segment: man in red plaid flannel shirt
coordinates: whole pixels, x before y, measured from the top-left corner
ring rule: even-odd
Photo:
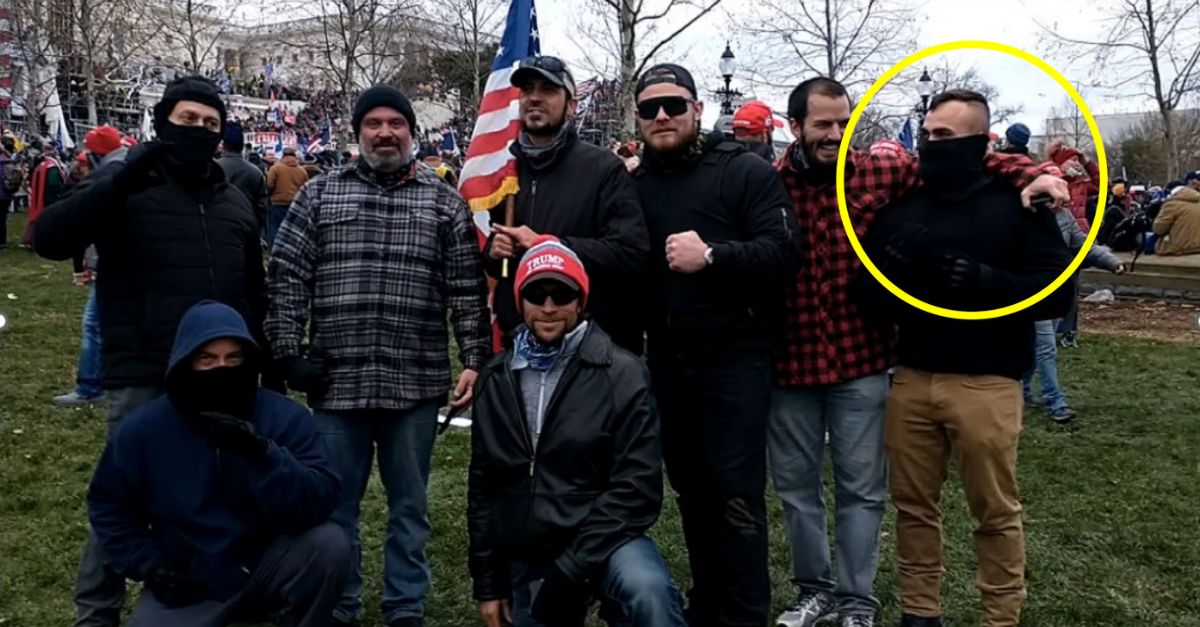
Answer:
[[[778,617],[779,626],[806,627],[835,617],[843,627],[870,627],[879,603],[871,596],[877,569],[879,533],[886,495],[883,431],[884,404],[888,391],[888,368],[894,364],[894,326],[862,316],[850,293],[849,284],[862,269],[842,225],[837,202],[835,176],[838,149],[853,108],[844,87],[832,79],[816,78],[801,83],[790,95],[788,113],[795,141],[777,167],[792,197],[798,222],[806,244],[797,278],[788,288],[783,342],[777,346],[768,443],[773,480],[785,510],[798,596],[793,607]],[[869,152],[850,150],[846,165],[846,200],[858,237],[863,237],[877,214],[891,202],[913,192],[919,185],[917,159],[889,141],[873,146]],[[1025,156],[991,154],[985,164],[990,173],[1023,188],[1022,198],[1027,206],[1032,195],[1047,193],[1064,203],[1070,195],[1053,164],[1036,165]],[[827,432],[835,469],[838,577],[832,575],[821,474]]]

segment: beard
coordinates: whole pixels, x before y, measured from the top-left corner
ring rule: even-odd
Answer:
[[[645,150],[663,156],[665,156],[686,151],[695,143],[701,132],[701,123],[698,118],[694,124],[677,134],[675,142],[665,146],[656,146],[654,142],[657,141],[652,134],[649,136],[642,132]]]
[[[535,127],[529,125],[522,120],[522,129],[529,135],[533,137],[545,138],[557,136],[565,126],[567,121],[566,108],[565,106],[560,115],[555,118],[551,118],[547,112],[546,117],[546,121],[542,124]]]
[[[411,151],[406,151],[402,143],[398,142],[378,144],[368,149],[364,147],[361,153],[362,158],[372,170],[384,173],[392,173],[400,170],[411,162],[412,158]],[[376,151],[384,147],[396,147],[396,153],[381,154]]]

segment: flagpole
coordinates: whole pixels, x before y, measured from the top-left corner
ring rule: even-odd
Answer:
[[[515,217],[515,194],[510,194],[506,196],[505,205],[505,227],[511,227],[514,225]],[[502,259],[501,278],[509,279],[509,258]]]

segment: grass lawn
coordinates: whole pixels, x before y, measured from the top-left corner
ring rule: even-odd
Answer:
[[[1080,416],[1078,427],[1065,432],[1034,411],[1027,416],[1020,460],[1028,549],[1029,598],[1023,624],[1038,626],[1200,626],[1200,351],[1196,345],[1084,335],[1080,349],[1061,352],[1061,377]],[[50,263],[14,247],[25,221],[17,216],[10,225],[10,249],[0,254],[0,310],[10,321],[0,340],[0,624],[27,627],[68,625],[73,617],[72,584],[86,533],[84,491],[104,440],[104,412],[98,408],[67,410],[54,408],[49,399],[72,388],[84,290],[70,286],[70,263]],[[454,429],[437,444],[431,487],[433,588],[427,609],[432,626],[478,625],[465,564],[465,477],[469,446],[469,434]],[[960,484],[953,478],[945,491],[948,572],[944,592],[948,622],[955,625],[979,624],[971,532]],[[378,625],[384,504],[381,484],[373,480],[364,507],[367,625]],[[899,619],[892,513],[885,521],[877,593],[883,605],[882,623],[892,625]],[[779,503],[771,496],[771,567],[777,610],[790,598],[788,554]],[[687,570],[677,513],[670,503],[654,533],[680,584],[687,584]]]

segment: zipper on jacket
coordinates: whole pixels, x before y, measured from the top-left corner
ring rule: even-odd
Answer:
[[[525,225],[532,225],[535,212],[538,181],[537,177],[533,177],[531,184],[529,215]]]
[[[199,210],[201,222],[201,228],[208,261],[207,268],[210,285],[210,293],[214,299],[217,295],[214,270],[213,265],[213,254],[207,228],[207,217],[204,203],[199,203]]]

